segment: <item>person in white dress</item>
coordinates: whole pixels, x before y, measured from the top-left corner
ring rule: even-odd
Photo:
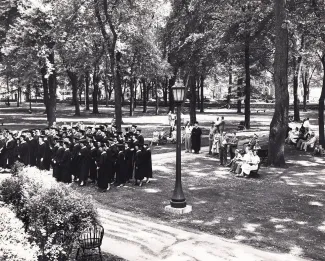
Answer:
[[[185,126],[185,153],[190,153],[192,151],[191,146],[191,139],[192,127],[189,122],[190,121],[188,121]]]
[[[251,171],[259,169],[258,168],[258,166],[260,162],[260,158],[259,157],[256,153],[256,150],[253,151],[247,147],[246,148],[247,153],[244,155],[243,159],[243,163],[241,167],[242,169],[241,174],[237,175],[240,176],[247,176],[249,175]]]

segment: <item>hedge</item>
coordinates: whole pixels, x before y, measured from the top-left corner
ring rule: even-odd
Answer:
[[[34,244],[30,243],[29,238],[24,230],[22,221],[17,218],[15,213],[11,209],[7,207],[2,203],[0,203],[0,260],[23,261],[32,261],[37,260],[37,255],[39,248]]]
[[[0,192],[1,200],[5,203],[13,206],[17,216],[24,224],[25,230],[33,242],[39,247],[38,256],[38,260],[68,260],[71,254],[75,240],[85,228],[98,222],[96,211],[90,197],[87,197],[75,191],[65,184],[59,183],[46,171],[42,171],[34,167],[27,167],[22,169],[18,168],[14,168],[18,172],[3,181],[0,185]]]

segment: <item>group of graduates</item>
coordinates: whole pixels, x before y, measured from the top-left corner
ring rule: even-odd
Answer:
[[[74,126],[64,124],[60,127],[55,125],[51,127],[42,130],[38,129],[16,131],[12,132],[8,130],[0,131],[0,172],[8,171],[17,160],[25,165],[35,166],[42,170],[48,170],[53,169],[53,176],[57,181],[66,183],[77,182],[82,186],[86,185],[88,180],[96,184],[101,191],[107,191],[112,183],[120,187],[134,179],[134,184],[142,186],[143,182],[148,183],[152,177],[152,166],[150,144],[145,144],[141,131],[137,126],[133,125],[129,128],[125,128],[125,133],[117,131],[114,125],[110,127],[106,124],[99,126],[86,126],[81,123]]]

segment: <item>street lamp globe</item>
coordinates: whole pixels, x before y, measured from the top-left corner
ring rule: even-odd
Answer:
[[[177,103],[182,103],[184,100],[185,91],[185,87],[179,79],[172,88],[172,89],[174,100]]]

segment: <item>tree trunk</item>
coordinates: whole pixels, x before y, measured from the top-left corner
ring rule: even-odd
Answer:
[[[78,91],[78,87],[77,84],[78,78],[76,73],[69,70],[67,70],[67,73],[70,79],[72,87],[72,97],[75,108],[75,116],[80,116],[80,107],[77,95]]]
[[[200,78],[199,76],[196,80],[196,84],[197,96],[197,109],[200,110]]]
[[[143,113],[146,113],[147,111],[147,89],[146,82],[144,78],[141,79],[142,84],[143,96],[142,94],[143,102]]]
[[[164,106],[167,107],[168,105],[168,95],[167,97],[168,93],[168,78],[166,75],[165,79],[165,83],[163,89],[163,94]]]
[[[114,90],[115,112],[115,116],[117,131],[121,131],[122,119],[122,109],[121,96],[122,92],[121,81],[121,69],[120,67],[121,53],[117,51],[115,55],[115,50],[110,50],[110,55],[111,71],[113,75],[114,81]]]
[[[90,79],[90,75],[89,71],[86,72],[85,83],[85,92],[86,106],[86,110],[90,110],[89,105],[90,104],[89,99],[89,93]]]
[[[196,76],[193,72],[193,74],[189,76],[189,84],[188,82],[190,89],[191,96],[190,99],[190,121],[193,126],[196,120],[196,100],[197,102],[196,95],[197,94],[196,87]]]
[[[41,71],[43,91],[43,100],[45,107],[45,112],[47,116],[47,120],[48,118],[48,114],[49,108],[48,110],[49,102],[49,94],[48,83],[48,79],[46,77],[47,69],[45,64],[43,67],[42,65]],[[37,91],[36,93],[36,98],[37,96]]]
[[[321,94],[319,101],[318,116],[319,134],[319,144],[323,146],[325,146],[324,124],[324,109],[325,91],[325,54],[323,54],[321,58],[321,60],[323,68],[323,82]]]
[[[297,57],[299,58],[293,57],[293,85],[294,103],[294,121],[298,122],[300,121],[299,106],[298,94],[299,78],[298,79],[299,74],[300,66],[302,59],[302,57],[301,56]]]
[[[245,41],[245,127],[246,129],[250,129],[250,99],[251,93],[250,74],[250,37],[249,33],[247,33]]]
[[[274,8],[275,12],[275,30],[276,40],[275,47],[274,70],[275,96],[275,109],[270,128],[268,156],[268,164],[277,167],[285,167],[285,159],[284,148],[285,140],[288,124],[289,100],[288,87],[288,29],[285,25],[286,15],[286,0],[275,0]]]
[[[133,78],[131,77],[129,82],[130,86],[130,108],[129,115],[132,116],[133,116],[133,111],[134,95],[134,85],[133,87],[134,83]]]
[[[99,84],[99,75],[98,73],[99,69],[97,65],[95,65],[93,75],[93,88],[94,88],[92,96],[93,102],[93,114],[99,114],[98,106],[98,102]]]
[[[159,104],[158,89],[158,80],[156,80],[155,85],[155,95],[156,101],[155,106],[156,104],[155,109],[156,115],[159,115]]]
[[[302,74],[302,81],[304,94],[303,95],[303,111],[307,112],[307,106],[306,108],[307,102],[307,96],[309,91],[308,80],[307,81],[308,76],[308,72],[307,71],[303,73]]]
[[[237,94],[238,98],[237,103],[237,113],[241,113],[241,103],[242,93],[241,88],[242,90],[243,79],[241,78],[237,80]]]
[[[48,113],[47,111],[48,119],[48,125],[51,126],[52,126],[55,121],[56,123],[56,72],[55,70],[49,75],[48,82],[49,97],[48,104]],[[51,51],[48,57],[48,59],[50,63],[52,68],[54,68],[54,51],[52,47],[51,50]]]
[[[108,94],[108,83],[106,77],[106,75],[103,80],[104,87],[105,91],[105,106],[108,107],[108,102],[109,100],[108,97],[109,99]]]
[[[232,78],[232,68],[230,64],[228,75],[229,75],[229,81],[228,92],[227,99],[227,103],[228,107],[230,104],[231,96],[232,88],[231,90],[233,81]]]
[[[113,82],[113,78],[111,77],[110,76],[109,84],[108,95],[109,93],[108,97],[110,101],[111,99],[111,98],[113,90],[112,86]]]
[[[137,81],[135,77],[134,82],[134,104],[133,111],[134,111],[137,105],[137,99],[136,101],[137,97]]]
[[[172,92],[172,88],[174,85],[176,81],[176,77],[178,69],[174,69],[174,73],[172,77],[169,80],[168,84],[169,100],[169,111],[175,112],[174,111],[175,107],[173,94]],[[193,80],[195,81],[195,79]],[[195,82],[193,83],[195,84]]]
[[[127,80],[125,80],[123,84],[123,90],[121,94],[122,104],[122,108],[124,106],[125,98],[126,97],[124,97],[127,85]]]
[[[204,77],[202,74],[200,77],[200,84],[201,96],[200,111],[202,114],[204,111]]]

